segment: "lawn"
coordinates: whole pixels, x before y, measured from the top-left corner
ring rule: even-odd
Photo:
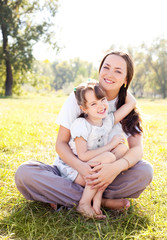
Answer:
[[[46,163],[52,164],[55,156],[55,144],[58,128],[55,124],[55,119],[66,97],[51,96],[49,97],[44,96],[32,97],[4,98],[0,99],[0,209],[0,239],[41,240],[63,239],[64,240],[71,239],[95,239],[104,240],[114,239],[119,240],[136,239],[167,239],[167,138],[167,100],[138,100],[138,105],[142,114],[144,131],[144,159],[150,161],[154,167],[154,179],[152,183],[137,200],[131,200],[131,207],[127,213],[119,213],[115,211],[106,211],[107,219],[102,221],[98,220],[86,220],[74,210],[63,210],[55,213],[46,203],[33,202],[25,200],[15,187],[14,176],[16,170],[19,165],[24,162],[31,159],[42,161]]]

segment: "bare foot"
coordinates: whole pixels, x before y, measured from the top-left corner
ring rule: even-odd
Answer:
[[[102,199],[102,205],[107,208],[115,210],[128,210],[128,209],[130,206],[130,201],[126,199]]]
[[[101,213],[102,214],[96,214],[96,213],[92,206],[87,204],[79,204],[77,208],[76,209],[80,214],[87,218],[103,219],[107,218],[106,217],[106,216]]]
[[[98,215],[102,214],[102,212],[100,208],[101,207],[95,204],[93,204],[93,209],[94,209],[96,214]]]
[[[57,210],[57,204],[51,203],[50,202],[50,206],[55,210]]]
[[[99,192],[97,192],[93,199],[93,209],[94,209],[96,214],[98,215],[102,214],[101,207],[102,194],[99,190]]]

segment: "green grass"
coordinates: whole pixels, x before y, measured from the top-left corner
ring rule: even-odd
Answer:
[[[25,200],[15,187],[14,178],[15,171],[20,164],[30,159],[39,160],[52,165],[55,155],[55,144],[58,127],[55,124],[55,120],[58,113],[65,98],[53,96],[49,97],[6,98],[0,99],[0,205],[1,209],[0,214],[0,239],[43,240],[61,239],[65,240],[70,239],[94,239],[105,240],[114,239],[118,240],[137,239],[167,239],[167,138],[167,100],[158,100],[154,101],[144,100],[137,100],[142,113],[144,130],[144,159],[150,161],[154,166],[154,179],[152,183],[143,193],[137,200],[131,200],[131,206],[128,213],[120,213],[113,211],[107,211],[107,220],[86,220],[73,209],[69,211],[63,210],[59,212],[55,212],[45,203],[34,202]]]

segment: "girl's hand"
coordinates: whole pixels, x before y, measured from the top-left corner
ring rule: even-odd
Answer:
[[[121,135],[115,135],[114,137],[113,135],[112,141],[111,139],[110,144],[112,149],[111,150],[116,147],[121,143],[124,143],[125,141],[124,137]]]
[[[108,185],[112,183],[115,178],[119,175],[122,170],[122,168],[119,161],[115,161],[115,162],[107,164],[100,164],[96,166],[92,169],[92,174],[91,174],[85,178],[87,184],[91,186],[93,187],[91,188],[97,188],[100,190],[104,190]]]
[[[80,170],[79,168],[78,171],[83,177],[84,178],[87,176],[92,174],[92,167],[94,167],[100,164],[98,163],[93,163],[81,162]]]

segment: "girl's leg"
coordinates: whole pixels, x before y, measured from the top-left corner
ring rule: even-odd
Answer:
[[[89,162],[104,163],[111,163],[115,161],[116,159],[115,155],[111,152],[105,152],[101,154],[88,161]]]
[[[125,144],[119,144],[118,146],[111,151],[115,156],[117,161],[118,158],[119,159],[124,156],[129,149],[128,148]]]
[[[102,212],[100,210],[101,203],[101,199],[102,195],[101,194],[100,199],[98,203],[100,203],[100,205],[98,205],[98,207],[95,205],[96,206],[96,210],[92,207],[92,200],[97,191],[97,189],[91,189],[91,187],[87,185],[86,185],[83,191],[82,197],[81,198],[77,207],[77,211],[83,215],[84,216],[90,218],[97,218],[101,219],[105,218],[105,215],[102,215]],[[80,174],[79,173],[76,179],[75,178],[75,183],[79,184],[84,186],[85,185],[85,181],[84,180]],[[97,209],[99,206],[99,211],[96,211]]]
[[[93,207],[96,213],[98,214],[102,214],[101,207],[102,200],[102,196],[104,191],[100,191],[98,190],[95,195],[93,199]]]
[[[83,215],[88,217],[92,217],[96,215],[96,214],[101,215],[103,219],[106,216],[102,215],[102,211],[100,209],[101,207],[102,191],[98,191],[97,189],[92,189],[90,186],[86,185],[85,190],[84,188],[83,194],[79,202],[79,204],[77,208],[77,211],[81,213]],[[113,153],[109,152],[104,152],[106,153],[103,153],[90,160],[89,162],[104,163],[110,163],[114,161],[116,159]],[[77,183],[83,186],[84,186],[84,179],[80,175],[79,173],[76,179],[75,178],[75,183]],[[93,199],[93,208],[91,203],[92,202]]]
[[[97,190],[95,189],[92,190],[90,187],[91,186],[86,185],[81,198],[77,207],[77,211],[81,213],[83,215],[87,217],[91,217],[90,218],[95,216],[96,214],[95,210],[94,209],[91,204],[91,202]]]
[[[102,197],[103,191],[97,191],[93,199],[93,209],[95,210],[96,214],[102,214],[101,208],[101,204],[104,207],[114,210],[124,210],[122,209],[128,210],[128,209],[130,206],[130,201],[126,199],[102,199]]]

